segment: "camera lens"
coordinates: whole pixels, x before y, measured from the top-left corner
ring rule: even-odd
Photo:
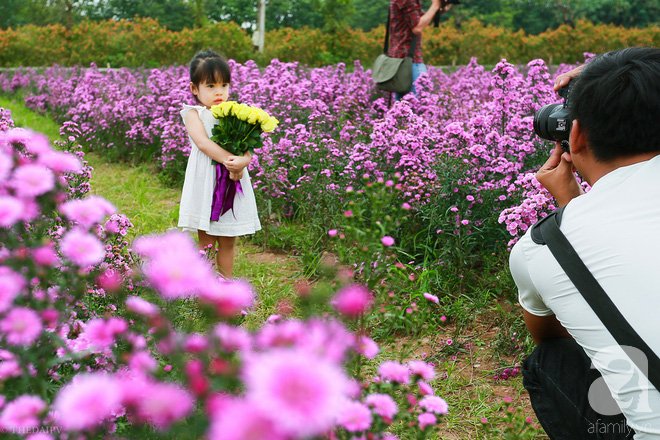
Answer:
[[[562,104],[551,104],[543,107],[539,109],[535,115],[533,123],[533,127],[536,134],[540,137],[547,140],[558,140],[551,134],[551,130],[549,126],[549,122],[550,116],[558,107],[562,107]]]

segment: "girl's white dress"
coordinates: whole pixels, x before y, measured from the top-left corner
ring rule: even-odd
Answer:
[[[179,212],[178,227],[188,231],[202,230],[213,236],[223,236],[232,237],[253,234],[262,228],[258,216],[255,196],[247,168],[243,172],[241,183],[243,194],[237,192],[234,200],[233,211],[229,210],[216,221],[210,221],[212,200],[216,179],[216,170],[211,158],[202,152],[189,137],[191,149],[187,164]],[[196,109],[209,137],[213,126],[216,121],[211,112],[203,106],[195,106],[185,105],[181,113],[185,121],[185,115],[192,109]]]

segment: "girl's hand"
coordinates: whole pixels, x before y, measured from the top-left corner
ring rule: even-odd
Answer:
[[[235,156],[231,155],[224,163],[224,166],[232,173],[236,173],[240,172],[249,165],[251,157],[249,156]]]
[[[243,171],[236,173],[230,171],[229,178],[234,181],[239,181],[243,176]]]

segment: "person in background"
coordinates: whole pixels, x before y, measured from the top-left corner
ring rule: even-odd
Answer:
[[[413,84],[410,93],[415,94],[415,82],[420,75],[427,72],[427,68],[423,61],[421,46],[421,39],[422,31],[430,25],[437,12],[444,14],[450,10],[452,5],[448,4],[441,8],[441,0],[432,0],[432,4],[426,12],[422,11],[420,0],[390,0],[390,40],[388,56],[396,58],[404,58],[408,56],[413,34],[417,35],[417,45],[414,52],[412,72],[412,78]],[[399,100],[405,95],[397,93],[395,98]]]

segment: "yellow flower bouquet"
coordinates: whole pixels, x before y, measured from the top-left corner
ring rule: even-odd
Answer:
[[[211,139],[231,154],[236,155],[243,155],[246,151],[251,151],[263,145],[262,133],[271,132],[278,126],[278,120],[260,108],[233,101],[227,101],[211,107],[211,112],[218,121],[212,129]]]
[[[212,129],[212,136],[209,138],[232,155],[241,156],[247,152],[263,146],[263,139],[261,134],[265,132],[271,132],[278,126],[278,120],[259,108],[232,101],[227,101],[211,107],[210,109],[213,115],[217,120]],[[229,172],[224,165],[213,161],[216,168],[216,183],[213,196],[211,210],[211,220],[216,221],[229,210],[233,210],[234,199],[237,192],[243,194],[241,182],[232,180]]]

